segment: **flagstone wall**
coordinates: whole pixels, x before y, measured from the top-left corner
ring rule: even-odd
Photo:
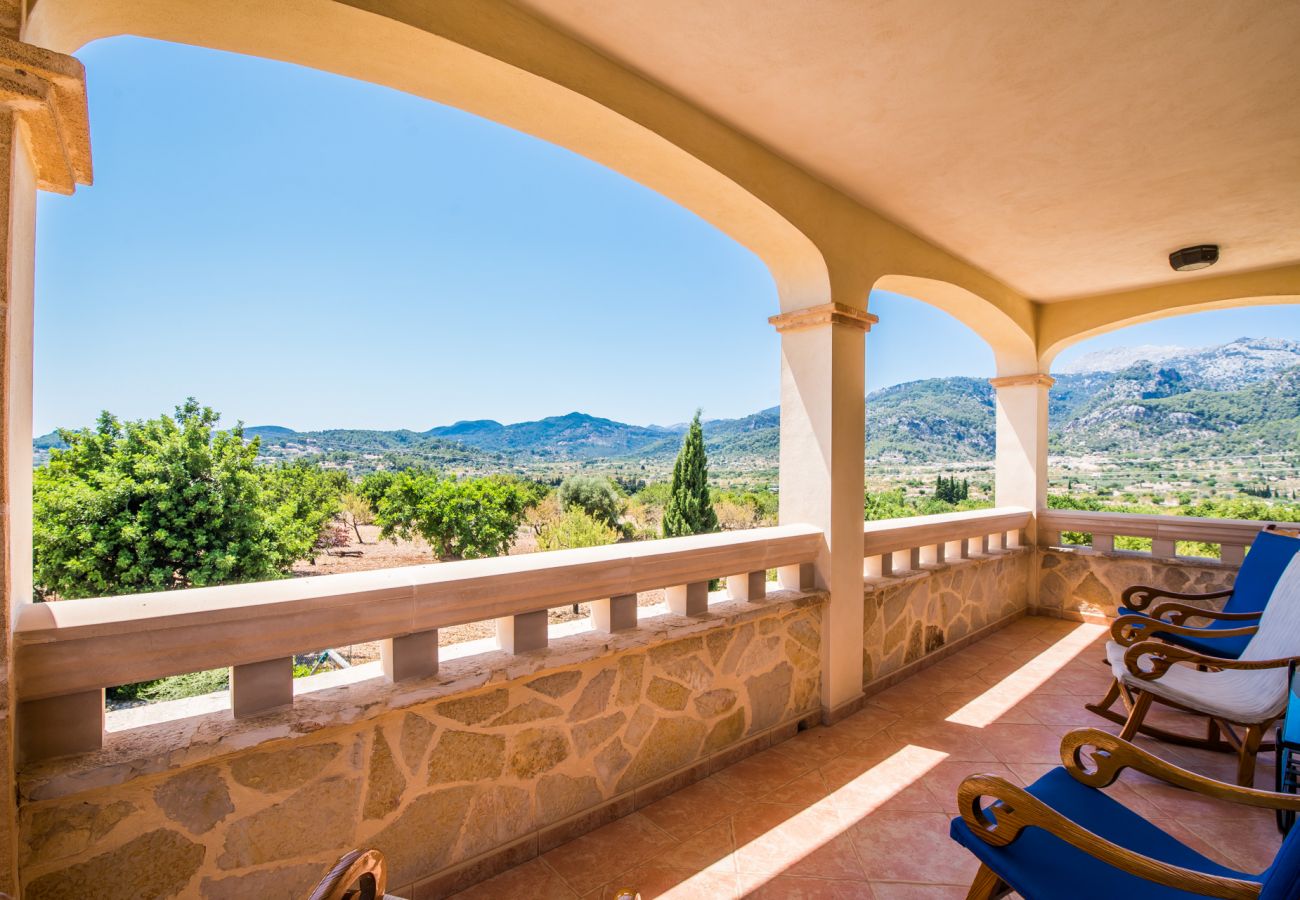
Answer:
[[[666,617],[623,638],[584,639],[596,652],[578,661],[560,638],[534,661],[498,653],[481,687],[438,695],[403,708],[377,704],[356,721],[287,737],[277,722],[268,723],[259,742],[257,730],[195,748],[159,748],[159,758],[179,763],[149,774],[149,761],[89,767],[72,759],[25,777],[20,808],[24,897],[30,900],[77,897],[285,898],[302,896],[340,854],[354,847],[377,847],[389,858],[390,889],[409,897],[415,882],[427,879],[420,891],[431,897],[545,851],[785,737],[820,715],[820,654],[826,594],[782,592],[756,602],[720,602],[702,619]],[[469,659],[445,665],[437,677],[454,687]],[[546,654],[564,663],[546,666]]]
[[[864,600],[864,687],[894,674],[964,638],[998,622],[1025,612],[1029,602],[1029,584],[1033,555],[1031,549],[1021,548],[969,559],[962,559],[888,577],[867,579]]]
[[[1123,591],[1132,585],[1147,585],[1185,593],[1212,592],[1232,586],[1238,567],[1213,561],[1199,561],[1187,558],[1159,559],[1137,553],[1045,548],[1038,553],[1039,594],[1037,605],[1042,612],[1073,618],[1083,616],[1115,616]]]

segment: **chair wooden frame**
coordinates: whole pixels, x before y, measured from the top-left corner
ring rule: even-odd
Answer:
[[[1273,749],[1273,744],[1264,740],[1265,734],[1279,716],[1273,716],[1264,721],[1242,721],[1213,715],[1160,696],[1150,691],[1134,690],[1117,678],[1112,681],[1106,695],[1097,703],[1085,705],[1089,711],[1123,726],[1119,736],[1128,741],[1139,733],[1171,743],[1222,752],[1235,752],[1238,757],[1237,784],[1243,786],[1252,785],[1258,751]],[[1126,668],[1137,680],[1156,681],[1174,665],[1180,663],[1192,664],[1207,670],[1256,670],[1289,667],[1294,658],[1246,661],[1207,656],[1185,648],[1155,640],[1140,640],[1131,643],[1134,623],[1122,621],[1142,617],[1121,617],[1111,627],[1117,643],[1127,647],[1124,658]],[[1208,719],[1205,737],[1199,738],[1148,725],[1143,721],[1155,702]],[[1118,699],[1127,710],[1123,715],[1111,708]],[[1207,630],[1187,629],[1179,625],[1184,631],[1202,634]],[[1150,668],[1143,668],[1144,658]],[[1216,631],[1221,637],[1226,631]]]
[[[1026,826],[1038,827],[1103,862],[1148,881],[1200,895],[1238,900],[1258,897],[1261,887],[1258,883],[1201,872],[1164,863],[1114,843],[1082,827],[1020,788],[995,775],[975,775],[964,780],[958,790],[959,813],[971,831],[992,846],[1003,847],[1015,840]],[[1222,800],[1265,809],[1300,811],[1300,796],[1235,786],[1207,778],[1155,757],[1124,739],[1096,729],[1077,729],[1066,734],[1061,745],[1062,764],[1073,778],[1090,787],[1103,788],[1112,785],[1125,768],[1130,768],[1167,783]],[[969,890],[967,900],[995,900],[1013,890],[991,868],[982,864]],[[998,802],[996,806],[983,804],[985,798]]]
[[[1232,614],[1216,613],[1178,604],[1159,604],[1149,615],[1125,615],[1114,620],[1111,625],[1111,638],[1121,645],[1127,647],[1144,640],[1158,639],[1167,634],[1194,636],[1228,637],[1252,635],[1258,631],[1258,625],[1246,625],[1234,628],[1212,629],[1186,625],[1186,619],[1197,616],[1233,621],[1259,621],[1259,614]],[[1162,620],[1156,613],[1171,612],[1171,620]]]
[[[1176,601],[1216,600],[1230,598],[1234,592],[1232,588],[1202,593],[1185,593],[1170,591],[1163,588],[1145,585],[1134,585],[1124,590],[1121,596],[1121,605],[1136,612],[1153,613],[1148,608],[1156,599],[1165,598]]]
[[[386,895],[387,879],[387,866],[382,853],[376,849],[362,850],[357,849],[344,854],[318,884],[309,896],[309,900],[378,900]]]

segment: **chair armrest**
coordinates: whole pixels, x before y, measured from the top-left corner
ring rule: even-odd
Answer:
[[[1245,900],[1259,896],[1261,886],[1255,882],[1213,875],[1168,864],[1148,857],[1107,840],[1085,829],[1022,789],[997,776],[975,775],[965,779],[957,790],[960,815],[971,831],[987,843],[996,847],[1006,846],[1016,839],[1027,826],[1040,828],[1098,860],[1151,882],[1198,895]],[[980,804],[984,796],[998,802],[985,807]]]
[[[1071,730],[1062,738],[1061,757],[1066,770],[1078,781],[1094,788],[1103,788],[1112,785],[1126,767],[1173,785],[1215,798],[1257,808],[1300,812],[1300,795],[1264,791],[1214,780],[1174,765],[1112,734],[1093,728]]]
[[[1137,611],[1145,611],[1155,599],[1162,597],[1177,600],[1210,600],[1230,597],[1234,591],[1230,589],[1205,593],[1182,593],[1166,590],[1162,588],[1144,585],[1135,585],[1124,590],[1122,594],[1122,604],[1128,608]]]
[[[1129,647],[1143,640],[1150,640],[1156,632],[1162,635],[1184,635],[1197,637],[1218,638],[1247,635],[1251,635],[1257,632],[1259,626],[1255,625],[1224,629],[1210,629],[1165,623],[1146,615],[1126,615],[1118,618],[1112,622],[1111,633],[1113,640],[1122,646]]]
[[[1262,616],[1262,612],[1252,612],[1232,613],[1216,610],[1205,609],[1177,601],[1163,601],[1151,607],[1145,614],[1152,618],[1165,621],[1173,625],[1186,625],[1189,618],[1204,618],[1222,621],[1236,621],[1247,622],[1258,621]]]
[[[1180,662],[1185,662],[1217,669],[1254,670],[1288,667],[1300,657],[1295,657],[1265,660],[1250,660],[1228,659],[1201,654],[1188,649],[1154,640],[1146,640],[1129,646],[1123,658],[1129,673],[1142,680],[1154,681],[1163,676],[1173,664]],[[1142,669],[1140,660],[1149,656],[1150,670]]]

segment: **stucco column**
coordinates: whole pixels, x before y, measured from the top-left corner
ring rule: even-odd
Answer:
[[[1048,424],[1048,393],[1055,380],[1047,374],[1031,373],[994,378],[990,382],[996,391],[996,432],[995,501],[998,506],[1023,506],[1034,512],[1027,535],[1031,544],[1035,541],[1037,512],[1047,506]]]
[[[822,627],[822,717],[831,722],[863,694],[863,546],[865,335],[877,318],[844,304],[830,303],[770,318],[781,335],[780,464],[780,522],[813,524],[825,532],[825,544],[814,568],[817,586],[830,592],[829,614]],[[782,573],[783,587],[792,587],[791,573]]]
[[[5,600],[0,609],[0,786],[0,890],[17,896],[15,777],[15,690],[12,630],[15,604],[30,602],[32,594],[31,515],[32,466],[31,421],[34,252],[36,192],[40,189],[71,193],[77,184],[90,181],[90,162],[83,68],[76,59],[0,36],[0,317],[2,362],[0,366],[0,473],[0,535],[3,539],[0,574]]]

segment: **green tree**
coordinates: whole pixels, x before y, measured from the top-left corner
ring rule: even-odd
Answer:
[[[341,512],[343,492],[348,488],[347,475],[340,470],[324,470],[305,459],[266,468],[260,470],[264,485],[262,507],[277,538],[274,554],[277,566],[286,569],[298,560],[309,557],[325,530]]]
[[[435,472],[408,470],[396,474],[378,504],[376,519],[384,538],[398,536],[409,539],[416,535],[424,537],[440,561],[503,555],[507,553],[531,500],[530,492],[516,480],[503,478],[454,479],[441,477]]]
[[[623,505],[622,498],[614,484],[607,478],[602,476],[578,474],[568,477],[562,482],[556,494],[563,510],[575,505],[589,516],[601,522],[610,528],[617,528]]]
[[[219,415],[190,398],[169,417],[123,423],[105,411],[93,429],[60,432],[67,449],[53,449],[49,463],[34,473],[33,511],[34,579],[41,597],[76,598],[260,580],[276,577],[290,561],[296,542],[284,540],[263,510],[263,479],[254,464],[258,449],[257,439],[245,443],[241,425],[226,431],[215,430]]]
[[[699,413],[697,409],[675,462],[669,497],[664,514],[662,526],[664,538],[716,532],[719,526],[711,501],[707,482],[708,466]]]
[[[542,526],[538,536],[538,545],[543,550],[554,550],[608,545],[617,542],[620,533],[599,519],[590,515],[579,506],[573,505],[568,507],[557,519]]]
[[[397,476],[395,471],[388,469],[382,469],[367,473],[360,481],[356,488],[356,493],[370,504],[373,513],[377,513],[379,503],[392,485]]]

